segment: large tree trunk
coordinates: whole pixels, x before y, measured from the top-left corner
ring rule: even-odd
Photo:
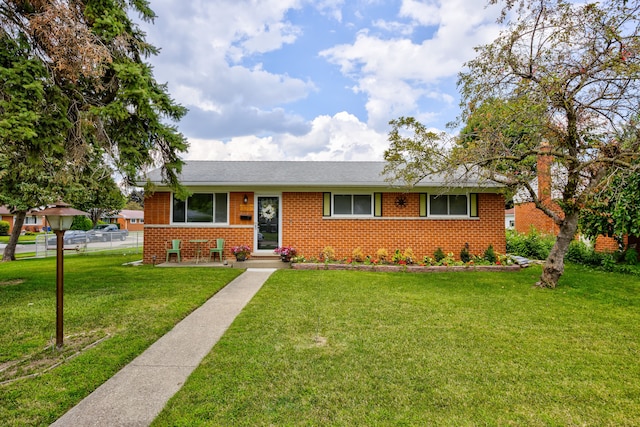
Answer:
[[[17,211],[15,214],[14,222],[12,230],[9,241],[6,247],[5,247],[2,259],[3,262],[8,261],[15,261],[15,252],[18,241],[26,215],[26,211]]]
[[[565,216],[560,228],[556,241],[544,265],[543,272],[537,285],[541,287],[551,288],[555,288],[561,275],[564,273],[564,258],[571,242],[574,238],[577,230],[579,215],[577,211]]]

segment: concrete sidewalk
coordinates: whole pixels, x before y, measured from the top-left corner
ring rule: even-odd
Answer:
[[[182,386],[187,378],[214,346],[243,308],[252,298],[275,269],[248,269],[191,314],[175,326],[172,330],[151,346],[143,353],[55,422],[51,426],[148,426],[160,412],[168,401]]]

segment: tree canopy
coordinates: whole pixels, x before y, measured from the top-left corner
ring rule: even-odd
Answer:
[[[554,287],[564,270],[564,256],[577,230],[579,213],[592,196],[621,171],[636,171],[639,163],[640,133],[636,120],[640,105],[640,60],[639,1],[604,0],[598,3],[578,4],[562,0],[522,0],[507,2],[505,11],[516,6],[514,17],[496,40],[489,44],[476,48],[477,56],[466,64],[466,71],[460,73],[461,113],[457,124],[465,125],[454,146],[441,142],[438,151],[447,153],[447,162],[435,159],[443,171],[452,170],[452,165],[462,165],[490,180],[504,184],[508,188],[519,189],[559,225],[556,244],[547,259],[539,285]],[[536,161],[540,156],[548,157],[554,176],[555,209],[539,195],[531,183],[537,174]],[[393,142],[389,153],[413,149],[407,145],[395,147]],[[428,156],[422,160],[427,162],[434,156]],[[505,12],[506,20],[512,15]]]
[[[170,98],[166,86],[155,81],[151,67],[143,60],[159,51],[146,42],[144,34],[128,15],[134,12],[147,22],[155,17],[146,0],[113,1],[91,0],[60,1],[38,0],[0,0],[0,202],[17,213],[15,227],[19,233],[25,211],[69,196],[67,190],[85,182],[95,164],[104,164],[116,170],[126,183],[133,183],[142,170],[160,165],[165,179],[174,189],[182,191],[177,178],[182,164],[179,155],[188,148],[185,139],[170,122],[179,120],[187,111]],[[17,242],[17,233],[10,241],[8,249]],[[5,251],[4,260],[14,258]]]

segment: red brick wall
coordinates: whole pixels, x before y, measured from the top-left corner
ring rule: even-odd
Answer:
[[[529,202],[515,205],[515,230],[520,233],[529,233],[531,227],[544,234],[550,234],[557,235],[559,231],[559,228],[552,219],[545,214],[539,209],[536,208],[534,203]]]
[[[148,196],[145,197],[145,224],[170,224],[171,200],[171,192],[156,192]]]
[[[491,194],[479,194],[479,219],[428,219],[419,217],[419,194],[407,194],[408,203],[406,208],[395,207],[395,197],[399,194],[389,193],[383,194],[383,218],[349,219],[325,218],[321,217],[322,207],[322,193],[282,193],[283,240],[282,244],[295,246],[300,253],[308,257],[317,257],[324,247],[329,246],[333,247],[337,257],[349,257],[354,249],[360,247],[366,255],[375,256],[378,249],[385,248],[390,254],[397,249],[411,248],[416,256],[420,259],[426,255],[431,256],[438,246],[446,252],[453,252],[457,259],[464,244],[468,242],[471,253],[480,255],[491,243],[496,251],[504,253],[506,249],[504,222],[504,199],[501,195]]]
[[[478,194],[479,219],[431,219],[419,217],[419,194],[407,194],[407,206],[403,208],[395,206],[395,197],[401,193],[383,193],[383,217],[362,219],[322,218],[323,193],[284,192],[281,199],[282,235],[282,244],[295,246],[301,254],[307,257],[316,257],[326,245],[333,247],[337,257],[349,257],[355,248],[360,247],[366,255],[375,256],[378,249],[385,248],[390,254],[397,249],[411,248],[419,260],[426,255],[431,256],[438,246],[446,252],[453,252],[457,258],[466,242],[472,254],[481,254],[491,243],[497,252],[504,253],[506,249],[504,222],[504,199],[502,195],[492,194]],[[253,220],[240,221],[239,214],[248,209],[242,202],[244,194],[248,196],[252,214],[254,194],[248,193],[230,193],[230,227],[206,227],[163,226],[169,223],[171,193],[157,193],[145,199],[144,263],[150,263],[154,254],[157,262],[164,262],[167,241],[176,238],[183,239],[183,258],[193,258],[194,248],[187,240],[225,238],[225,257],[231,257],[230,247],[241,244],[253,245]]]
[[[220,238],[225,239],[224,249],[224,258],[230,258],[233,256],[231,252],[231,247],[243,244],[247,244],[251,247],[253,240],[253,227],[245,228],[217,227],[216,228],[174,227],[155,227],[145,224],[144,239],[144,253],[143,257],[144,263],[152,263],[155,255],[157,264],[165,261],[166,257],[166,253],[169,243],[172,239],[182,239],[182,248],[181,255],[183,260],[195,259],[195,244],[188,241],[198,239],[206,239],[210,242],[202,247],[202,254],[207,257],[209,253],[209,247],[215,247],[215,239]]]
[[[617,252],[619,248],[617,242],[614,238],[605,236],[600,234],[596,239],[595,244],[595,250],[598,252]],[[623,244],[625,248],[628,246],[629,240],[628,236],[623,236]]]

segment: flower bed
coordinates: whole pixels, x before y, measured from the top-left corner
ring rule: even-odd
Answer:
[[[517,271],[522,268],[519,264],[507,265],[478,265],[444,266],[427,266],[415,265],[369,264],[323,263],[308,263],[292,263],[291,268],[299,270],[340,270],[363,271],[392,272],[426,273],[449,272],[476,271]]]
[[[378,250],[375,257],[365,255],[360,248],[354,249],[351,257],[340,260],[335,257],[335,252],[331,246],[325,247],[318,258],[307,259],[300,255],[296,256],[295,248],[285,247],[276,249],[276,253],[282,253],[286,250],[293,252],[291,259],[293,269],[304,270],[343,270],[426,273],[431,272],[482,271],[516,271],[525,266],[519,265],[514,258],[509,255],[501,255],[496,253],[491,244],[482,255],[471,255],[466,244],[460,254],[458,261],[452,252],[446,254],[438,247],[434,253],[434,257],[425,256],[418,263],[412,250],[408,248],[403,251],[397,249],[390,255],[386,249],[382,248]]]

